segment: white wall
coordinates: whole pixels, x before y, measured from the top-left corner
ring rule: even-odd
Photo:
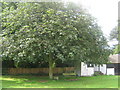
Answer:
[[[87,73],[88,76],[92,76],[94,73],[94,68],[92,67],[87,68],[88,72]]]
[[[106,74],[106,64],[101,65],[103,66],[100,65],[100,71],[104,74]]]
[[[94,66],[94,71],[99,71],[99,67],[98,66]]]
[[[102,64],[104,65],[100,65],[100,68],[98,65],[94,67],[94,71],[100,71],[104,74],[106,74],[106,64]]]
[[[115,72],[114,68],[107,68],[107,75],[115,75],[115,73],[114,70]]]
[[[87,64],[86,64],[82,62],[81,63],[81,76],[92,76],[94,73],[94,71],[100,71],[104,74],[111,75],[115,75],[115,74],[114,70],[115,72],[114,68],[106,68],[106,66],[108,65],[104,64],[103,65],[99,67],[97,66],[91,67],[87,67]]]
[[[87,64],[86,64],[82,62],[81,63],[81,76],[92,76],[94,73],[94,67],[87,67]]]
[[[87,67],[85,63],[81,62],[81,76],[87,76]]]

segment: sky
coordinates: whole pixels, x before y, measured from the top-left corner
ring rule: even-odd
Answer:
[[[101,28],[106,38],[108,38],[111,30],[116,26],[117,26],[118,14],[118,3],[120,0],[69,0],[67,1],[71,1],[77,4],[82,4],[83,8],[87,9],[90,14],[96,18],[98,22],[97,22],[98,24]],[[112,45],[117,43],[117,41],[111,41],[110,40],[109,45]]]

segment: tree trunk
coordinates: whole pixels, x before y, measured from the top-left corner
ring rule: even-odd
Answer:
[[[54,63],[55,65],[55,61],[53,60],[52,59],[50,55],[49,60],[49,78],[52,79],[53,79],[53,72],[54,74],[53,70],[55,66]]]

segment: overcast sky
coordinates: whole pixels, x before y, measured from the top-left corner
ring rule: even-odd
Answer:
[[[98,23],[101,27],[105,35],[109,35],[110,31],[117,25],[118,13],[118,1],[120,0],[73,0],[73,2],[82,3],[83,7],[84,6],[96,19],[97,17]]]

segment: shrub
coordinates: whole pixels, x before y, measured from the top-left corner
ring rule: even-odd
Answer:
[[[94,76],[105,75],[100,71],[95,71],[93,75]]]

